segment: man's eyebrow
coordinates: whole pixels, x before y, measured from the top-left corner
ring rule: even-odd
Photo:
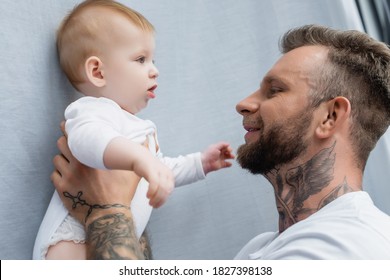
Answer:
[[[267,75],[269,76],[265,76],[260,84],[261,85],[265,83],[269,84],[273,82],[277,82],[283,84],[283,85],[287,85],[287,84],[284,80],[279,77],[271,75]]]

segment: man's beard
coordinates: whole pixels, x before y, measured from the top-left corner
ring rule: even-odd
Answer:
[[[264,175],[279,166],[289,163],[306,151],[308,144],[305,138],[306,135],[311,122],[312,111],[306,111],[307,107],[298,118],[291,118],[295,121],[287,121],[284,123],[279,123],[273,124],[268,130],[268,134],[264,133],[264,124],[262,119],[259,120],[261,137],[255,142],[241,145],[237,151],[237,159],[242,168],[249,170],[253,174],[260,174]]]

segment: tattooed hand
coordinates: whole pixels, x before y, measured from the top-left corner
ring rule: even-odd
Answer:
[[[72,216],[73,216],[86,226],[88,253],[88,258],[101,259],[141,259],[145,256],[141,251],[140,245],[135,233],[132,216],[129,207],[131,201],[134,195],[139,179],[133,172],[127,171],[112,170],[110,171],[93,169],[81,164],[72,155],[68,147],[66,137],[64,136],[57,141],[57,145],[62,155],[55,156],[53,161],[56,170],[51,174],[51,179],[58,192],[61,199]]]
[[[68,147],[66,138],[63,136],[57,141],[57,145],[62,154],[55,156],[53,161],[56,169],[52,174],[51,178],[63,202],[72,215],[84,224],[88,217],[99,214],[103,208],[110,208],[110,205],[116,207],[116,211],[125,211],[129,205],[133,196],[139,179],[133,172],[116,170],[110,171],[93,169],[81,164],[72,155]],[[128,186],[135,186],[131,188]]]

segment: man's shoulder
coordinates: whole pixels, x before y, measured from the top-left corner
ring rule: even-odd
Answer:
[[[258,251],[263,249],[267,247],[279,234],[278,232],[266,232],[256,236],[249,241],[238,253],[235,257],[235,259],[250,259],[252,254],[254,254],[258,253]]]
[[[366,193],[362,192],[357,192],[341,197],[314,214],[303,220],[289,227],[283,232],[272,237],[272,235],[260,235],[256,237],[246,245],[238,257],[245,258],[258,259],[377,259],[390,258],[390,217],[382,212],[373,205],[372,201]],[[268,236],[268,242],[265,241]]]

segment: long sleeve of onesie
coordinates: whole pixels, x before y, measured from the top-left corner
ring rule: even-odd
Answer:
[[[205,176],[201,160],[201,152],[195,153],[189,154],[185,156],[181,156],[174,158],[166,157],[162,157],[161,153],[158,154],[160,160],[170,168],[174,174],[175,180],[175,188],[180,186],[189,184],[205,178]]]

